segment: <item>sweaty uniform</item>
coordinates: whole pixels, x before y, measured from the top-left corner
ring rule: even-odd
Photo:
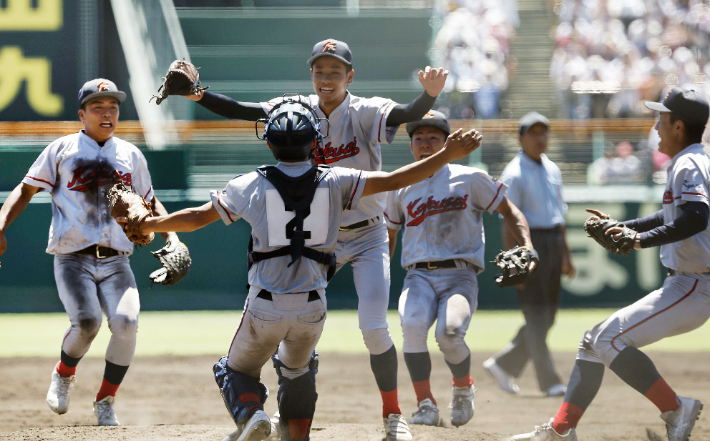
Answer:
[[[352,266],[358,298],[358,316],[365,343],[372,355],[382,354],[393,346],[386,319],[390,285],[388,239],[382,213],[386,198],[385,193],[363,197],[357,208],[343,214],[335,251],[338,269],[350,261]],[[316,163],[360,170],[381,171],[381,141],[392,142],[398,127],[386,127],[387,116],[397,103],[385,98],[363,98],[354,96],[348,92],[344,100],[322,124],[323,139],[315,149],[314,158]],[[302,98],[311,105],[319,118],[326,118],[318,106],[319,100],[317,94]],[[267,114],[280,98],[262,103],[262,107]]]
[[[299,369],[307,366],[320,335],[325,321],[326,305],[325,294],[327,267],[303,256],[288,267],[292,256],[281,256],[257,262],[249,269],[250,290],[245,305],[241,323],[235,334],[229,353],[229,366],[233,369],[258,379],[261,369],[278,346],[278,358],[291,369]],[[291,240],[286,238],[287,225],[295,217],[294,212],[285,210],[284,203],[275,187],[266,178],[255,172],[233,178],[223,191],[211,191],[212,204],[227,225],[243,217],[252,227],[253,249],[257,252],[268,252],[289,245]],[[304,232],[308,232],[305,247],[332,254],[336,246],[338,231],[344,210],[358,208],[368,173],[357,170],[334,168],[329,171],[319,184],[310,207],[310,214],[304,219]],[[292,163],[279,162],[277,168],[289,176],[296,177],[304,174],[313,166],[307,161]],[[260,294],[266,290],[270,295]]]
[[[399,311],[403,330],[405,359],[407,354],[428,352],[426,341],[429,328],[437,321],[435,336],[447,362],[452,368],[467,359],[471,354],[464,340],[471,316],[477,306],[478,285],[476,275],[483,271],[485,243],[482,215],[486,211],[493,214],[505,196],[507,186],[480,169],[451,164],[443,167],[428,179],[408,187],[389,193],[385,215],[388,228],[396,230],[404,228],[402,239],[402,266],[408,270],[399,303]],[[450,267],[429,269],[448,261]],[[417,376],[408,362],[413,381],[417,383]],[[464,374],[468,375],[468,365]]]
[[[134,354],[139,310],[139,298],[136,283],[127,258],[133,252],[133,245],[108,211],[106,193],[112,185],[119,182],[132,187],[147,200],[152,200],[154,195],[146,161],[140,150],[127,142],[113,136],[102,146],[82,131],[54,141],[40,154],[22,182],[48,191],[52,197],[52,217],[47,252],[54,255],[54,267],[58,293],[71,322],[61,349],[70,357],[81,358],[87,351],[101,324],[103,310],[107,317],[112,336],[106,354],[106,360],[120,366],[128,366]],[[96,245],[113,249],[117,255],[100,259],[96,254],[74,254],[89,247],[95,249]]]
[[[692,331],[705,323],[710,316],[710,228],[681,241],[662,245],[660,254],[663,265],[669,268],[669,275],[665,280],[662,287],[633,304],[616,312],[606,320],[587,332],[580,346],[578,359],[610,365],[621,351],[628,346],[639,348],[668,337]],[[694,144],[687,147],[673,158],[669,171],[667,184],[663,197],[663,220],[667,224],[678,218],[681,212],[680,206],[687,202],[699,202],[708,205],[710,178],[710,157],[704,152],[702,144]]]

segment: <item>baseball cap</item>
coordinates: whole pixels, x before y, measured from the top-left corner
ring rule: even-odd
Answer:
[[[706,99],[699,93],[693,90],[688,90],[677,87],[673,87],[662,102],[652,102],[646,101],[645,106],[650,109],[660,112],[672,112],[677,115],[682,122],[690,124],[706,124],[710,115],[710,107]]]
[[[80,107],[90,100],[97,97],[108,96],[116,98],[119,102],[120,105],[126,98],[126,93],[119,91],[115,83],[109,80],[101,78],[97,78],[86,82],[79,91],[78,100]]]
[[[519,122],[519,134],[523,135],[529,128],[538,123],[545,125],[549,130],[550,124],[548,118],[541,114],[533,111],[528,113],[521,118]]]
[[[339,59],[348,65],[352,67],[352,53],[347,43],[332,39],[329,39],[316,43],[313,48],[312,55],[307,62],[310,66],[318,58],[325,56],[331,56]]]
[[[426,113],[421,120],[407,123],[406,129],[408,134],[411,138],[415,130],[421,127],[434,127],[440,129],[448,136],[451,132],[449,124],[444,114],[437,111],[432,110]]]

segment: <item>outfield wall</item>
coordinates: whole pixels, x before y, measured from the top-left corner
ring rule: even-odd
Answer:
[[[635,189],[600,188],[594,192],[603,203],[572,202],[568,215],[568,239],[573,252],[577,275],[573,280],[564,282],[563,307],[599,307],[624,305],[632,302],[660,285],[666,274],[659,261],[657,248],[635,252],[626,257],[612,256],[587,237],[581,225],[587,216],[584,207],[593,206],[621,220],[646,215],[660,209],[660,204],[644,202],[613,202],[615,197],[633,192],[650,200],[658,192],[657,188],[640,187]],[[179,235],[191,250],[193,264],[190,274],[176,286],[154,286],[151,290],[148,274],[160,265],[150,252],[163,245],[160,237],[151,245],[137,250],[131,260],[141,294],[142,310],[241,309],[246,293],[246,249],[250,229],[246,222],[240,221],[228,227],[219,221],[199,231]],[[0,312],[40,312],[63,311],[57,296],[53,275],[52,256],[45,253],[51,210],[46,195],[39,194],[7,232],[8,250],[0,259]],[[479,277],[479,309],[515,308],[517,304],[515,289],[499,289],[493,281],[498,269],[489,261],[501,249],[500,222],[496,216],[485,214],[484,221],[486,233],[486,270]],[[328,290],[329,308],[356,308],[357,301],[350,268],[346,267],[335,276]],[[406,272],[401,268],[398,247],[392,268],[390,307],[395,308]],[[182,197],[159,192],[158,196],[170,212],[204,203],[201,198],[179,201]],[[588,189],[565,189],[567,201],[590,196]]]

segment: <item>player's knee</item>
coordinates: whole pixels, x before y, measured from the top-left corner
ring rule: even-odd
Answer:
[[[102,321],[100,316],[98,317],[89,317],[80,319],[77,326],[81,335],[82,339],[89,340],[93,340],[98,333],[101,326]]]
[[[579,347],[578,358],[589,361],[596,361],[600,360],[607,366],[611,363],[622,347],[626,347],[626,344],[618,339],[614,340],[613,336],[605,332],[604,329],[598,326],[586,331]]]
[[[383,353],[390,349],[394,345],[390,334],[388,328],[378,328],[376,329],[362,329],[362,333],[365,344],[370,354],[378,355]]]
[[[448,354],[466,348],[465,342],[464,340],[465,334],[456,328],[454,328],[446,332],[436,333],[435,337],[438,345],[443,354]]]
[[[263,405],[269,395],[267,387],[260,383],[258,379],[234,370],[227,365],[227,356],[223,356],[213,367],[216,382],[219,388],[225,404],[234,422],[238,425],[246,423],[253,408],[263,410]]]
[[[406,319],[402,321],[403,342],[403,348],[404,352],[417,353],[427,351],[427,344],[426,344],[428,333],[428,324],[416,319]]]
[[[130,338],[134,337],[137,333],[138,325],[138,318],[124,315],[118,315],[110,320],[109,321],[109,327],[113,335],[119,338]]]
[[[316,389],[315,376],[318,370],[318,354],[314,351],[307,366],[300,368],[292,369],[283,364],[276,353],[272,358],[278,378],[279,388],[277,397],[280,416],[280,424],[283,434],[283,440],[288,441],[304,440],[308,438],[318,396]]]

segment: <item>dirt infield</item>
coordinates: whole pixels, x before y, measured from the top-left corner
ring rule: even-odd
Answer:
[[[98,428],[90,406],[101,380],[103,361],[99,359],[85,359],[80,364],[69,413],[62,416],[55,415],[46,407],[45,400],[50,374],[56,359],[0,359],[0,440],[63,440],[122,441],[175,439],[190,440],[219,440],[234,429],[212,377],[211,366],[219,357],[143,357],[135,360],[117,396],[116,413],[123,426],[115,428]],[[538,391],[530,368],[519,381],[523,393],[517,397],[502,393],[481,368],[481,362],[491,354],[473,354],[472,363],[477,390],[475,402],[476,414],[468,425],[458,429],[449,427],[447,405],[450,399],[450,374],[440,354],[433,354],[432,386],[447,427],[413,427],[414,439],[420,441],[500,440],[506,436],[531,430],[552,417],[561,402],[561,398],[545,398]],[[370,369],[368,355],[322,354],[318,383],[319,398],[311,439],[315,441],[338,440],[380,441],[382,437],[380,398]],[[582,441],[666,440],[665,433],[656,408],[608,370],[602,389],[582,421],[578,434]],[[679,393],[710,403],[710,354],[670,354],[652,353],[651,357],[667,380]],[[402,411],[407,415],[415,410],[415,397],[400,353],[399,383]],[[710,440],[710,416],[701,416],[691,438],[697,441]],[[264,382],[272,389],[272,396],[265,404],[270,415],[275,409],[276,377],[268,365],[263,374]],[[566,379],[574,363],[574,353],[555,355],[562,376]],[[647,429],[660,435],[648,438]]]

